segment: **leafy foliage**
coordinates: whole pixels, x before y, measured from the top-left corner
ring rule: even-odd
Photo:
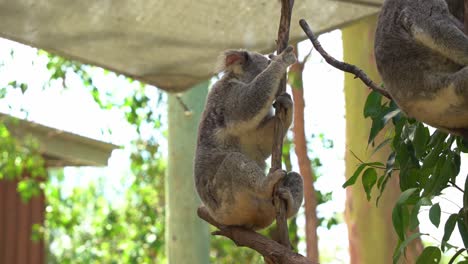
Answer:
[[[441,209],[439,204],[432,204],[433,198],[440,196],[446,191],[462,191],[466,196],[466,190],[456,185],[456,179],[460,171],[461,160],[460,155],[468,152],[468,143],[465,139],[437,130],[431,134],[429,129],[422,123],[404,116],[393,102],[383,102],[381,95],[373,91],[368,97],[364,109],[364,116],[372,119],[372,125],[369,137],[368,143],[374,146],[377,134],[382,131],[387,124],[391,123],[394,125],[386,132],[386,138],[376,146],[375,151],[386,145],[390,145],[392,151],[385,165],[378,162],[362,162],[357,168],[355,172],[345,183],[343,187],[354,185],[357,181],[358,177],[362,175],[362,183],[369,201],[371,197],[371,192],[374,187],[380,192],[376,200],[377,204],[385,189],[386,184],[394,172],[398,172],[401,192],[400,197],[394,207],[392,217],[393,226],[399,238],[399,243],[394,255],[394,263],[396,263],[409,242],[424,234],[416,233],[408,236],[408,232],[419,226],[418,213],[425,207],[430,207],[429,219],[435,226],[439,226],[441,217]],[[439,263],[440,254],[453,246],[448,244],[448,240],[455,229],[460,233],[464,240],[468,240],[467,232],[468,220],[462,210],[458,212],[453,212],[445,223],[444,234],[439,248],[428,247],[418,259],[418,263]],[[463,207],[467,210],[468,206],[466,198]],[[466,241],[464,247],[468,249]]]
[[[20,140],[12,137],[9,127],[14,127],[18,125],[18,120],[12,117],[4,115],[0,119],[0,180],[4,179],[11,180],[19,180],[18,185],[18,191],[24,201],[28,200],[32,197],[39,194],[41,182],[47,174],[44,165],[44,161],[40,153],[38,143],[34,138],[27,136]],[[27,84],[15,81],[11,81],[4,87],[0,87],[0,99],[5,98],[6,95],[14,90],[20,90],[23,95],[28,88]]]

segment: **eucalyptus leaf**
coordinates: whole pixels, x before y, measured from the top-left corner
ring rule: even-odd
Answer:
[[[444,234],[442,240],[441,247],[443,251],[445,247],[452,234],[456,224],[458,218],[458,214],[454,214],[450,215],[445,225],[444,230]]]
[[[362,184],[366,193],[367,198],[368,202],[371,198],[371,192],[374,185],[376,184],[377,180],[377,173],[375,169],[373,168],[369,168],[365,170],[362,177]]]
[[[382,96],[381,94],[374,91],[373,91],[368,95],[364,108],[364,114],[363,112],[364,117],[376,117],[379,115],[381,108],[381,102]]]
[[[434,246],[428,246],[430,247],[426,247],[416,261],[416,264],[439,264],[442,256],[441,252],[439,248]]]
[[[396,264],[398,261],[401,255],[404,251],[408,244],[412,242],[414,240],[420,237],[425,234],[419,233],[414,233],[412,234],[402,242],[400,244],[395,251],[393,257],[393,264]]]
[[[468,248],[468,229],[464,220],[462,217],[459,217],[457,220],[457,224],[460,235],[464,244],[464,247],[467,248]]]
[[[439,203],[436,203],[430,208],[429,213],[429,218],[431,222],[435,227],[439,227],[440,223],[441,213],[441,209]]]
[[[415,154],[418,158],[421,158],[424,154],[427,148],[427,144],[430,138],[429,129],[422,124],[423,123],[418,123],[414,136],[413,143]]]

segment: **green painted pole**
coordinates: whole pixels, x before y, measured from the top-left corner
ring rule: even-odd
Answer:
[[[185,263],[198,264],[204,264],[209,263],[209,235],[208,226],[203,220],[199,219],[196,212],[198,207],[201,203],[195,191],[193,173],[193,165],[198,125],[208,91],[209,80],[193,87],[182,95],[180,100],[174,95],[168,94],[168,166],[165,183],[166,203],[166,255],[170,264],[181,264]]]

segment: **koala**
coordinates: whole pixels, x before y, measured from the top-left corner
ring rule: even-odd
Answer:
[[[464,34],[463,17],[464,0],[385,0],[378,21],[375,37],[375,57],[378,70],[382,78],[385,88],[402,111],[411,117],[447,132],[457,135],[468,136],[468,37]]]
[[[269,226],[276,217],[273,202],[273,188],[278,182],[280,197],[287,201],[287,216],[290,217],[296,214],[303,200],[303,186],[302,177],[297,173],[278,170],[265,175],[266,159],[271,155],[275,121],[272,109],[272,105],[278,90],[281,79],[289,65],[295,63],[296,59],[291,46],[277,56],[272,56],[271,60],[258,53],[240,50],[228,50],[221,57],[221,70],[225,72],[221,79],[216,82],[208,95],[206,105],[199,126],[194,167],[194,173],[196,189],[200,198],[211,217],[219,223],[228,226],[240,226],[255,230],[261,229]],[[283,105],[287,112],[287,118],[283,128],[288,129],[292,120],[292,101],[289,95],[283,94],[277,98],[275,103]]]

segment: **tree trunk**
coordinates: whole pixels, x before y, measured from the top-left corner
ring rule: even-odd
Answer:
[[[302,76],[304,64],[298,62],[291,67],[289,73],[290,78],[294,103],[294,118],[293,127],[294,139],[293,137],[295,153],[298,159],[300,174],[302,175],[304,183],[304,197],[305,211],[306,248],[307,258],[311,260],[312,263],[319,263],[318,241],[317,232],[318,221],[316,213],[317,201],[314,185],[314,177],[315,177],[307,151],[307,144],[304,125],[304,110],[305,104],[303,94]]]
[[[198,125],[203,108],[207,93],[209,80],[196,86],[183,94],[181,99],[191,112],[191,114],[187,114],[181,102],[179,102],[175,95],[168,94],[168,168],[165,183],[166,205],[166,254],[168,259],[168,263],[183,263],[204,264],[209,263],[209,239],[208,225],[197,216],[197,208],[201,203],[195,191],[193,173],[193,163]]]
[[[398,179],[398,175],[394,173],[393,177],[388,183],[385,191],[376,208],[375,202],[378,192],[374,190],[372,194],[372,200],[368,202],[360,180],[353,186],[346,189],[347,196],[345,213],[348,229],[351,264],[372,264],[377,263],[381,264],[392,263],[393,252],[397,242],[397,237],[393,229],[391,214],[393,207],[400,194]],[[351,155],[350,150],[364,161],[379,161],[385,163],[391,150],[387,147],[370,156],[373,150],[373,146],[368,146],[367,142],[370,130],[370,120],[363,117],[363,109],[366,98],[369,92],[364,85],[351,74],[345,74],[346,139],[347,150],[345,158],[346,164],[346,177],[350,178],[359,162]],[[343,28],[344,61],[356,65],[361,68],[377,83],[382,83],[375,66],[373,47],[377,16],[371,16]],[[412,259],[406,259],[407,263],[414,263],[414,257],[420,254],[422,247],[421,241],[419,239],[407,249],[407,256],[413,256]],[[380,138],[376,138],[376,142],[380,143],[385,132],[381,132]]]

